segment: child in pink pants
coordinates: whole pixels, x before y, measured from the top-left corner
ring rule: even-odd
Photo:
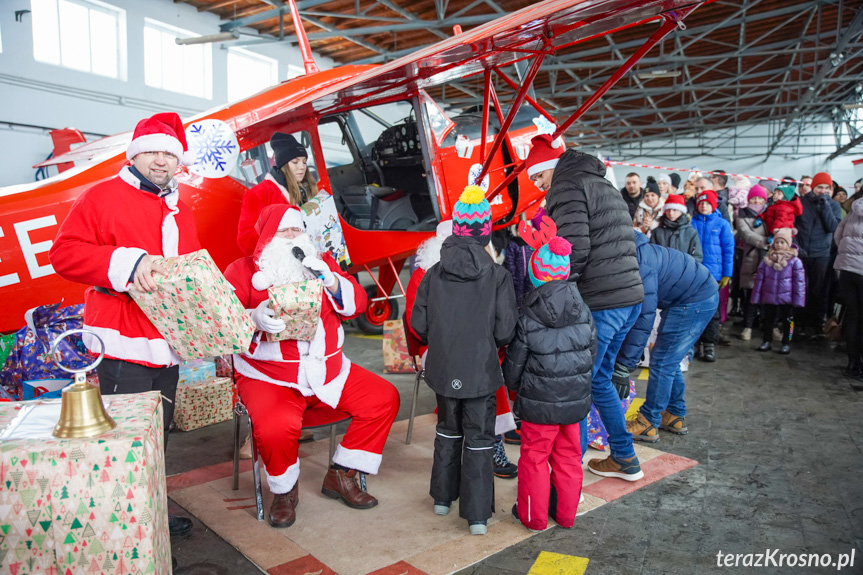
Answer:
[[[556,228],[551,219],[545,217],[539,231],[532,232],[522,224],[521,235],[535,250],[529,261],[529,278],[536,288],[524,298],[514,341],[508,347],[503,367],[506,386],[517,392],[513,412],[522,419],[517,503],[512,510],[513,516],[531,530],[546,529],[549,515],[562,527],[571,529],[576,515],[583,477],[582,473],[579,422],[587,416],[591,405],[591,373],[596,354],[596,331],[591,315],[574,282],[569,282],[571,244],[556,235]],[[553,490],[558,498],[556,508],[549,510],[549,500]]]

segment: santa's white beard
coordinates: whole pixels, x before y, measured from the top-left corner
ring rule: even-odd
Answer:
[[[434,265],[440,261],[440,254],[443,241],[436,236],[433,236],[420,245],[416,253],[416,262],[418,266],[426,272]]]
[[[299,247],[306,256],[316,256],[317,252],[311,239],[306,233],[291,239],[274,237],[271,241],[262,251],[258,261],[258,267],[268,287],[283,285],[316,278],[315,273],[303,266],[300,260],[295,257],[292,252],[295,247]]]

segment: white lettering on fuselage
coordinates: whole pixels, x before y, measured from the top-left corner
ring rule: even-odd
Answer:
[[[29,236],[29,232],[35,230],[57,225],[56,216],[52,215],[42,217],[13,224],[31,278],[35,279],[53,274],[54,270],[50,264],[44,265],[40,265],[36,258],[37,254],[48,252],[52,244],[52,240],[48,240],[36,243],[32,243]]]

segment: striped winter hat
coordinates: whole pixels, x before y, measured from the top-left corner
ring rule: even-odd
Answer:
[[[573,247],[567,240],[556,236],[556,226],[551,218],[544,216],[539,230],[533,230],[527,227],[526,222],[521,223],[519,229],[520,236],[535,250],[530,259],[528,267],[528,274],[533,285],[537,287],[551,280],[567,280],[570,274],[570,255]]]
[[[483,190],[478,186],[470,185],[465,188],[453,209],[453,235],[474,237],[486,244],[490,239],[492,228],[490,203],[485,199]]]

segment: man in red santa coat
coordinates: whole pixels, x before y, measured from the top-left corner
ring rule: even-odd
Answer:
[[[348,413],[352,416],[346,435],[336,450],[322,487],[322,493],[357,509],[366,509],[376,506],[378,500],[360,488],[358,473],[376,474],[381,463],[383,447],[399,407],[399,394],[392,384],[348,360],[342,352],[344,337],[341,321],[363,314],[367,304],[366,293],[352,277],[343,274],[328,251],[319,255],[305,229],[300,210],[293,205],[269,205],[262,212],[256,225],[259,238],[253,255],[237,260],[226,269],[225,276],[236,289],[236,295],[249,311],[258,330],[247,353],[235,356],[238,392],[254,423],[254,439],[267,471],[267,481],[274,498],[267,519],[273,527],[288,527],[294,523],[298,496],[297,484],[299,475],[298,443],[304,410],[321,403]],[[287,340],[279,342],[266,342],[264,333],[280,333],[286,326],[268,306],[268,288],[315,278],[321,278],[324,286],[320,318],[312,341]]]
[[[178,185],[174,175],[187,147],[182,121],[176,113],[160,113],[138,123],[126,153],[129,163],[113,178],[90,187],[79,196],[59,230],[49,253],[49,259],[55,271],[64,279],[92,286],[85,291],[84,328],[97,334],[104,342],[105,358],[97,368],[102,395],[159,391],[162,396],[165,439],[172,418],[181,360],[127,292],[133,284],[138,291],[151,292],[158,289],[151,274],[165,271],[153,261],[160,256],[172,257],[200,250],[200,245],[192,212],[179,198]],[[169,520],[170,534],[174,536],[187,533],[193,525],[189,519],[171,516]],[[82,338],[91,352],[99,353],[99,342],[87,333]]]

